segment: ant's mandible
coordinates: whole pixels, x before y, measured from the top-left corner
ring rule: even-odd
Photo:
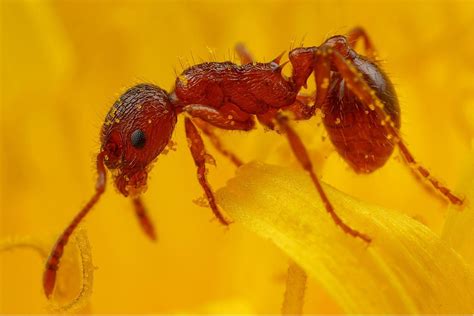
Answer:
[[[54,288],[57,270],[65,246],[73,231],[105,191],[106,181],[106,167],[112,172],[116,186],[123,195],[132,197],[136,213],[144,230],[150,238],[155,239],[155,232],[140,198],[146,188],[147,176],[153,162],[169,143],[179,114],[185,114],[185,130],[192,156],[196,165],[198,180],[204,191],[212,211],[222,224],[229,225],[229,220],[220,212],[206,177],[206,163],[210,156],[206,151],[199,130],[209,137],[216,148],[237,166],[242,164],[235,155],[223,148],[212,128],[249,131],[254,128],[256,119],[265,126],[285,134],[298,161],[311,178],[327,212],[343,231],[368,243],[370,237],[350,227],[338,216],[314,172],[311,161],[302,140],[289,124],[289,117],[284,113],[290,113],[293,120],[306,120],[313,117],[317,108],[323,112],[323,122],[331,141],[339,153],[356,173],[370,173],[384,165],[396,146],[412,170],[425,179],[452,204],[460,205],[464,202],[431,175],[426,168],[417,163],[400,136],[400,112],[397,97],[392,84],[375,59],[375,53],[372,43],[363,29],[357,27],[346,36],[334,36],[328,39],[319,47],[301,47],[290,50],[289,61],[293,68],[291,77],[287,79],[281,73],[284,64],[280,65],[281,55],[270,63],[255,63],[243,46],[236,46],[243,64],[239,65],[231,62],[212,62],[199,64],[186,69],[176,80],[175,89],[170,93],[152,84],[139,84],[126,91],[114,104],[107,115],[101,133],[101,150],[97,157],[98,178],[94,195],[60,236],[47,260],[43,280],[45,294],[50,297]],[[317,92],[314,99],[298,94],[302,87],[306,87],[307,78],[314,73]],[[366,54],[362,56],[353,50],[358,40],[363,40]]]

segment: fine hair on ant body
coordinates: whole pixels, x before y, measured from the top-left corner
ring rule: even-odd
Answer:
[[[281,72],[285,64],[280,64],[281,55],[269,63],[256,63],[242,45],[236,47],[241,60],[240,65],[230,62],[208,62],[195,65],[185,70],[177,77],[174,90],[169,93],[153,84],[139,84],[127,90],[115,103],[107,114],[101,133],[101,148],[97,158],[97,173],[96,192],[61,235],[54,246],[46,264],[43,280],[44,293],[50,297],[54,289],[56,274],[64,248],[73,231],[98,200],[105,190],[106,182],[106,167],[112,172],[115,184],[121,194],[132,198],[136,214],[145,232],[151,239],[155,239],[155,232],[139,195],[146,190],[147,176],[153,162],[169,143],[179,114],[185,114],[185,130],[191,153],[197,168],[198,180],[204,191],[210,207],[220,223],[227,226],[230,222],[217,206],[213,193],[206,177],[206,163],[211,156],[207,153],[199,130],[209,137],[216,149],[238,166],[242,164],[238,157],[224,148],[213,130],[217,128],[228,130],[250,131],[255,127],[256,120],[266,127],[286,135],[293,153],[303,168],[311,178],[327,212],[342,231],[367,243],[371,241],[370,237],[347,225],[338,215],[324,191],[315,173],[304,143],[292,127],[287,113],[291,113],[291,120],[308,120],[314,116],[317,108],[323,112],[323,123],[336,150],[356,173],[370,173],[383,166],[397,145],[408,166],[451,203],[462,206],[463,200],[454,194],[431,175],[426,168],[417,163],[400,136],[400,110],[397,97],[392,84],[375,59],[375,50],[366,32],[360,28],[355,28],[345,36],[339,35],[331,37],[318,47],[301,47],[290,50],[288,57],[293,69],[291,78],[285,78]],[[298,94],[312,73],[315,77],[316,93],[314,98]],[[358,54],[354,48],[359,39],[364,43],[365,55]]]

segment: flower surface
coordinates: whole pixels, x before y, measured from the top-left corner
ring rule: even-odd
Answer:
[[[122,92],[138,82],[150,82],[170,90],[177,75],[189,65],[209,60],[237,60],[232,50],[236,42],[244,42],[258,60],[268,61],[304,40],[306,46],[318,45],[331,35],[344,33],[356,25],[366,28],[378,51],[382,67],[394,81],[402,110],[402,134],[415,156],[445,183],[468,197],[472,195],[472,147],[474,132],[474,27],[474,3],[465,1],[411,2],[336,1],[190,2],[134,1],[101,2],[81,1],[9,1],[2,2],[1,134],[1,207],[0,240],[13,236],[33,236],[49,246],[93,193],[95,180],[94,158],[99,148],[99,131],[108,109]],[[320,208],[282,136],[259,129],[250,133],[218,132],[227,147],[234,149],[243,161],[258,160],[283,169],[255,163],[243,167],[225,190],[240,187],[245,198],[222,191],[222,206],[241,223],[224,230],[213,218],[211,211],[192,202],[202,196],[184,134],[184,123],[179,119],[173,138],[178,150],[159,157],[150,175],[148,191],[144,198],[159,235],[158,243],[150,243],[139,229],[130,202],[119,195],[109,181],[107,192],[85,221],[95,266],[93,293],[83,312],[108,313],[185,312],[279,313],[284,290],[288,255],[308,270],[309,276],[304,312],[312,313],[380,311],[405,312],[470,311],[466,299],[472,297],[471,269],[474,262],[471,206],[467,205],[462,212],[448,209],[447,204],[418,182],[396,152],[385,166],[371,175],[355,175],[331,148],[318,118],[294,125],[308,146],[318,173],[324,182],[337,189],[331,193],[342,213],[362,230],[375,235],[374,244],[368,248],[339,234]],[[0,253],[0,313],[44,313],[47,303],[41,288],[43,261],[27,250]],[[216,191],[235,175],[235,168],[207,144],[218,164],[208,175]],[[275,214],[275,223],[263,219],[287,187],[287,193],[298,191],[299,196],[290,196],[282,202],[296,204]],[[282,225],[282,217],[296,224],[315,219],[302,231]],[[325,258],[320,251],[331,248],[340,257]],[[311,248],[301,246],[302,234],[312,240]],[[71,291],[78,291],[77,276],[71,276]],[[428,276],[420,267],[433,267],[433,279]],[[394,296],[374,302],[385,290]],[[363,294],[379,285],[380,293]],[[338,281],[347,276],[347,287]],[[304,253],[315,246],[319,252]],[[269,187],[255,188],[257,182]],[[248,189],[242,179],[249,179]],[[348,276],[355,267],[362,268]],[[265,223],[265,229],[255,225]]]

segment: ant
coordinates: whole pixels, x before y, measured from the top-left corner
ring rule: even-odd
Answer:
[[[335,222],[345,233],[369,243],[371,238],[347,225],[338,215],[324,191],[313,169],[312,163],[303,142],[290,124],[290,120],[307,120],[313,117],[318,108],[323,114],[323,123],[336,150],[356,173],[370,173],[383,166],[397,146],[409,167],[453,204],[462,206],[463,200],[454,194],[431,175],[427,169],[417,163],[400,136],[400,109],[394,87],[375,59],[375,50],[366,32],[361,28],[355,28],[345,36],[341,35],[330,37],[320,46],[294,48],[288,53],[289,61],[280,65],[282,54],[269,63],[256,63],[243,45],[238,45],[236,49],[241,61],[241,66],[231,62],[208,62],[195,65],[185,70],[177,77],[174,90],[170,93],[152,84],[139,84],[127,90],[114,104],[107,115],[101,131],[101,148],[96,161],[98,175],[95,194],[77,215],[58,239],[46,263],[43,285],[46,296],[50,297],[54,288],[57,271],[64,248],[72,232],[104,193],[106,185],[106,167],[111,171],[118,191],[126,197],[131,197],[139,220],[145,232],[151,239],[155,239],[155,231],[139,196],[146,190],[147,176],[156,158],[169,143],[179,114],[185,114],[185,130],[192,156],[197,169],[197,178],[204,191],[212,211],[222,225],[230,225],[229,221],[219,209],[206,176],[206,163],[213,159],[206,151],[199,129],[209,137],[216,149],[238,166],[243,164],[236,156],[222,146],[212,129],[251,131],[257,122],[270,129],[286,135],[294,155],[311,178],[326,210]],[[315,77],[317,94],[313,97],[298,94],[312,73]],[[282,75],[282,68],[289,62],[292,66],[292,74],[289,79]],[[361,40],[364,44],[365,56],[355,52],[356,43]]]

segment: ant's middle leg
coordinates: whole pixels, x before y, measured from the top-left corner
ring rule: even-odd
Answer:
[[[254,60],[251,54],[245,45],[246,44],[241,43],[237,43],[235,46],[235,50],[237,54],[240,59],[242,65],[247,64],[253,63],[255,61]]]
[[[210,124],[200,119],[196,119],[192,121],[197,125],[197,126],[208,138],[211,142],[215,149],[230,160],[236,167],[240,167],[243,163],[236,155],[225,147],[218,136],[215,132],[215,128]]]
[[[429,173],[425,167],[418,165],[406,146],[405,145],[397,128],[390,115],[385,111],[384,104],[378,97],[375,92],[363,78],[361,74],[350,60],[345,59],[338,51],[332,48],[325,48],[317,53],[314,71],[316,80],[317,92],[316,102],[319,104],[325,100],[327,95],[327,89],[330,78],[330,64],[333,64],[342,77],[346,82],[348,87],[358,98],[364,106],[366,106],[368,111],[375,111],[387,132],[387,134],[398,146],[405,161],[408,165],[416,174],[429,181],[433,188],[453,204],[459,205],[463,205],[463,199],[452,193],[450,189],[442,185],[440,181],[435,178]]]
[[[206,122],[210,123],[212,125],[223,129],[232,130],[242,130],[247,131],[253,129],[255,125],[255,123],[251,115],[242,111],[236,106],[232,104],[226,104],[218,109],[210,106],[199,104],[191,104],[186,106],[182,109],[193,117],[201,119]]]
[[[218,127],[222,129],[231,130],[240,130],[247,131],[253,129],[255,125],[255,122],[253,116],[240,110],[238,107],[231,103],[227,103],[218,110],[212,107],[204,105],[194,104],[185,106],[184,110],[196,119],[195,122],[204,133],[209,138],[216,149],[222,154],[231,160],[231,162],[238,167],[242,165],[242,162],[236,155],[225,148],[218,137],[214,132],[214,127]]]
[[[238,56],[240,59],[242,65],[247,64],[254,63],[255,61],[251,54],[247,48],[243,43],[237,43],[235,47],[235,52],[236,50]],[[277,64],[280,65],[281,58],[282,58],[285,53],[286,52],[282,52],[282,53],[271,61]],[[285,65],[284,64],[280,66],[281,68]]]
[[[370,39],[366,31],[361,27],[357,27],[353,29],[347,34],[347,36],[348,42],[351,47],[354,48],[359,40],[362,39],[364,44],[365,54],[365,56],[369,58],[370,60],[375,61],[376,59],[376,51],[373,44]]]
[[[230,224],[230,221],[226,219],[217,206],[213,192],[207,180],[206,175],[207,171],[206,166],[206,162],[213,158],[206,152],[203,141],[197,129],[190,118],[186,117],[185,120],[185,128],[186,134],[193,159],[197,168],[197,174],[198,180],[203,189],[205,193],[210,206],[214,214],[218,218],[219,222],[226,226]]]
[[[326,210],[331,216],[336,225],[340,227],[345,232],[354,237],[357,237],[369,243],[371,241],[370,237],[363,234],[347,225],[338,215],[335,211],[319,181],[314,171],[310,158],[304,145],[300,138],[288,123],[288,118],[277,113],[276,119],[281,129],[286,135],[294,154],[302,166],[309,174],[322,200]]]

